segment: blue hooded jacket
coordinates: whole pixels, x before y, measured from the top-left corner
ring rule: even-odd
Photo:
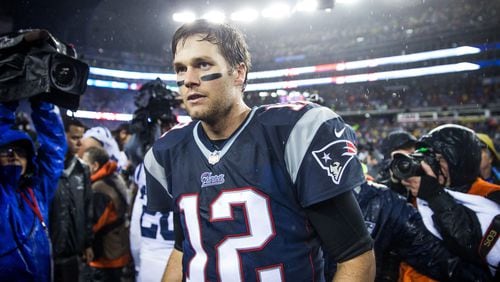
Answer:
[[[0,281],[38,281],[43,282],[51,280],[51,247],[47,231],[21,194],[25,195],[33,203],[35,199],[30,196],[29,190],[25,186],[31,188],[44,221],[48,225],[48,207],[57,187],[57,181],[64,167],[64,158],[67,147],[63,128],[59,114],[55,112],[52,104],[41,102],[32,104],[32,119],[37,131],[37,139],[40,145],[35,154],[35,147],[30,137],[24,132],[12,129],[15,118],[15,111],[17,104],[0,104],[0,147],[12,143],[22,143],[24,148],[28,148],[28,164],[25,174],[21,178],[21,166],[0,166],[0,218],[4,221],[0,225],[0,237],[2,241],[0,245]],[[26,185],[20,185],[21,181]]]

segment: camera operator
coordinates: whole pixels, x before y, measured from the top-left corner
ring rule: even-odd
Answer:
[[[441,281],[492,281],[491,273],[480,266],[461,258],[445,247],[442,241],[435,237],[426,229],[421,216],[415,207],[408,204],[405,198],[383,185],[369,181],[354,190],[354,194],[362,212],[365,223],[374,241],[374,246],[376,261],[376,281],[413,281],[417,270],[420,277],[432,278]],[[332,281],[336,264],[326,252],[325,259],[326,281]],[[400,272],[400,262],[405,266],[406,272]],[[424,281],[420,279],[416,281]]]
[[[11,129],[14,122],[17,102],[0,103],[0,164],[0,216],[3,220],[0,229],[2,241],[0,252],[0,281],[51,281],[51,247],[48,232],[48,216],[49,204],[53,197],[58,179],[64,167],[64,157],[66,150],[66,141],[62,124],[59,115],[52,104],[39,101],[31,101],[32,112],[31,116],[36,129],[40,146],[37,151],[31,139],[25,132]]]
[[[499,262],[499,246],[487,238],[492,230],[497,233],[498,227],[498,215],[500,211],[498,203],[487,199],[499,191],[500,186],[488,183],[479,178],[479,172],[481,156],[480,144],[474,132],[466,127],[450,124],[445,124],[434,129],[420,139],[417,145],[416,153],[409,155],[393,154],[394,159],[391,165],[391,171],[411,192],[417,199],[418,208],[422,215],[427,228],[435,235],[442,239],[446,246],[464,258],[481,263],[487,261],[493,274]],[[488,242],[488,246],[484,246],[483,242]]]
[[[147,199],[145,175],[142,162],[145,154],[157,139],[177,123],[176,118],[172,111],[177,104],[175,93],[169,90],[161,80],[157,79],[143,85],[135,98],[135,103],[138,108],[135,112],[131,127],[133,134],[126,146],[126,150],[135,167],[134,182],[136,194],[132,209],[132,213],[130,229],[130,236],[131,250],[135,265],[137,281],[160,281],[167,262],[165,258],[169,257],[174,245],[173,230],[172,217],[172,212],[163,212],[149,211],[146,206]]]
[[[4,220],[0,227],[0,237],[2,241],[0,249],[0,281],[52,281],[51,246],[49,236],[49,206],[54,196],[59,178],[64,168],[64,162],[67,145],[64,130],[58,110],[54,105],[76,110],[79,104],[79,97],[85,91],[88,74],[88,65],[76,59],[76,52],[74,48],[57,40],[48,31],[36,29],[13,32],[0,37],[0,114],[0,217]],[[29,99],[31,107],[31,119],[36,130],[37,147],[26,132],[15,129],[15,113],[21,100]]]
[[[406,131],[402,130],[396,130],[389,133],[387,137],[382,141],[381,148],[381,152],[383,155],[382,169],[379,172],[376,177],[376,182],[382,184],[386,185],[394,191],[404,196],[408,197],[408,190],[401,183],[401,181],[391,176],[390,166],[392,159],[392,155],[397,152],[399,153],[410,154],[415,151],[415,146],[417,139],[410,133]]]

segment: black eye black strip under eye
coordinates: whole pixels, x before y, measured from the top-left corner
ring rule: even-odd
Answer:
[[[199,78],[203,81],[209,81],[217,79],[221,77],[222,77],[222,73],[215,73],[211,74],[205,75]],[[184,85],[184,80],[181,80],[176,82],[177,86],[180,87]]]
[[[222,77],[222,73],[211,73],[213,74],[208,74],[201,77],[199,78],[203,81],[209,81],[217,79],[221,77]]]

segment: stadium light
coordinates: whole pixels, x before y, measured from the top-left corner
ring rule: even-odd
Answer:
[[[133,116],[132,114],[119,113],[103,112],[97,112],[91,111],[79,110],[75,112],[72,112],[69,110],[66,111],[67,116],[73,116],[77,118],[94,119],[104,120],[123,121],[128,121],[132,120]]]
[[[211,22],[218,23],[223,23],[225,20],[225,15],[223,12],[215,10],[208,12],[203,15],[202,18],[207,20]]]
[[[194,13],[187,11],[183,12],[174,13],[172,17],[175,22],[179,22],[183,23],[192,22],[196,19],[196,15]]]
[[[417,62],[435,59],[455,57],[480,53],[481,49],[476,47],[468,46],[459,47],[422,52],[388,57],[384,57],[364,60],[343,62],[302,67],[272,70],[267,71],[253,72],[248,74],[248,80],[261,79],[266,79],[275,77],[296,76],[309,73],[316,73],[332,71],[342,71],[367,68],[371,68],[379,66],[400,64]],[[153,80],[159,77],[163,80],[176,82],[176,75],[174,74],[137,72],[107,69],[90,67],[90,73],[93,75],[115,77],[127,79],[146,80]],[[90,85],[92,86],[103,87],[98,85]]]
[[[259,15],[258,11],[252,8],[243,8],[231,14],[231,17],[230,17],[232,21],[243,22],[251,22],[256,20],[259,16]]]
[[[297,11],[304,12],[311,12],[316,10],[318,6],[318,1],[314,0],[300,0],[295,7],[296,12]]]
[[[108,69],[101,68],[95,67],[90,67],[90,73],[94,75],[113,77],[128,79],[145,80],[154,80],[159,77],[160,79],[170,81],[176,81],[176,74],[154,73],[139,72]]]
[[[296,80],[262,83],[248,84],[246,88],[247,91],[258,91],[284,89],[292,89],[300,87],[317,85],[332,84],[340,84],[366,82],[397,79],[432,75],[468,71],[472,71],[480,69],[480,65],[466,62],[463,62],[454,64],[442,65],[428,67],[416,68],[382,72],[368,73],[352,75],[329,77],[309,79]]]
[[[67,110],[65,115],[78,118],[91,119],[105,120],[116,121],[131,121],[133,118],[133,114],[122,113],[104,112],[87,111],[83,110],[78,110],[74,112]],[[189,116],[185,115],[177,115],[176,118],[178,123],[187,123],[193,120]]]
[[[262,11],[262,17],[266,18],[275,19],[280,19],[284,18],[289,17],[290,13],[290,6],[284,3],[275,3],[266,8]]]

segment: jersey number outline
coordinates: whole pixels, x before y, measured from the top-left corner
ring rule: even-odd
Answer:
[[[233,211],[233,206],[241,206],[246,220],[247,234],[229,234],[216,245],[216,264],[219,281],[243,281],[244,274],[239,252],[249,252],[262,250],[276,234],[268,197],[252,187],[244,187],[224,190],[213,200],[210,206],[210,222],[227,221],[234,220]],[[190,241],[191,246],[195,252],[186,269],[186,281],[207,281],[205,272],[208,259],[207,254],[202,243],[202,230],[200,230],[199,202],[199,194],[184,194],[179,199],[179,208],[184,214],[187,233],[186,239]],[[278,264],[255,269],[259,281],[283,281],[283,264]]]
[[[173,212],[163,213],[147,210],[146,204],[142,204],[142,210],[140,218],[140,227],[141,237],[153,239],[157,239],[157,232],[160,227],[160,234],[164,240],[170,241],[174,241],[173,218]],[[139,190],[138,193],[141,193],[140,199],[145,201],[146,193],[145,195],[146,188],[144,184]]]

